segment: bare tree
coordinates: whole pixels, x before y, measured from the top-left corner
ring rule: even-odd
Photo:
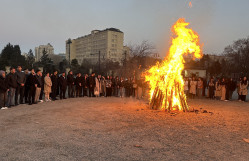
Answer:
[[[137,44],[129,45],[128,46],[130,49],[130,53],[131,57],[143,57],[150,56],[155,53],[155,49],[154,45],[153,45],[146,40],[143,40],[141,44]]]

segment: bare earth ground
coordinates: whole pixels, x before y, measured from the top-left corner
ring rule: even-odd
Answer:
[[[249,160],[249,144],[242,139],[249,139],[249,103],[235,101],[231,102],[227,102],[204,99],[189,100],[189,105],[197,109],[201,108],[214,113],[182,113],[171,116],[170,114],[160,111],[155,111],[147,109],[148,104],[144,101],[140,101],[130,98],[75,98],[65,100],[46,103],[41,103],[33,106],[23,105],[10,109],[0,111],[0,160],[71,160],[150,160],[233,160],[240,161]]]

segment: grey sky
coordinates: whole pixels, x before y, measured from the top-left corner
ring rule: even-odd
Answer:
[[[125,44],[139,43],[144,40],[148,40],[156,46],[159,53],[164,56],[168,49],[171,35],[170,28],[178,18],[183,17],[190,23],[190,27],[197,31],[200,36],[201,42],[204,44],[203,49],[203,53],[221,53],[225,47],[237,39],[249,36],[249,0],[192,0],[193,7],[189,8],[188,4],[190,0],[0,0],[0,50],[9,42],[13,44],[20,44],[22,52],[26,52],[30,49],[34,50],[35,46],[50,43],[54,46],[56,53],[65,52],[65,40],[69,38],[76,38],[88,34],[94,29],[103,29],[111,27],[117,28],[124,32],[125,36]]]

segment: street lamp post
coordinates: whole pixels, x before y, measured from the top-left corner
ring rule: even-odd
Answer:
[[[70,58],[71,60],[70,56],[71,52],[70,54],[70,45],[72,42],[70,38],[67,40],[67,41],[69,52],[68,50],[69,54],[69,65],[71,65],[71,61]]]

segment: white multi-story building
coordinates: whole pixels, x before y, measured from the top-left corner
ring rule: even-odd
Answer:
[[[39,61],[43,54],[44,49],[47,53],[47,54],[51,55],[49,54],[54,54],[54,50],[53,46],[49,43],[46,45],[40,45],[40,46],[35,48],[35,61]]]
[[[118,29],[112,28],[107,28],[109,29],[101,30],[94,30],[90,33],[92,34],[87,35],[74,39],[70,40],[71,42],[70,44],[68,40],[66,42],[66,59],[71,61],[73,59],[77,59],[80,65],[83,61],[87,61],[91,63],[97,63],[99,60],[99,55],[100,57],[100,61],[110,60],[114,62],[118,62],[121,64],[127,54],[129,54],[127,51],[127,47],[124,47],[124,33]],[[70,53],[69,51],[70,48]]]

